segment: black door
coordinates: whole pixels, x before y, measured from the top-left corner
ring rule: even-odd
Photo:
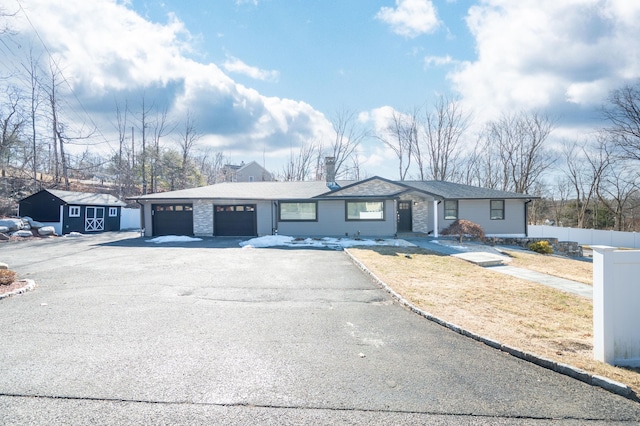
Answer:
[[[154,204],[152,207],[152,226],[153,236],[174,235],[178,235],[193,236],[193,209],[192,204]]]
[[[397,222],[397,232],[412,232],[412,212],[411,208],[412,202],[410,201],[398,201]]]
[[[215,205],[214,230],[214,235],[219,236],[257,236],[256,205]]]

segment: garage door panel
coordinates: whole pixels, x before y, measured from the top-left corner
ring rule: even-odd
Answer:
[[[220,236],[254,236],[257,234],[256,229],[256,205],[219,205],[215,207],[214,230],[215,235]]]
[[[172,235],[185,235],[189,236],[193,235],[193,209],[192,204],[158,204],[152,206],[153,216],[153,236]]]

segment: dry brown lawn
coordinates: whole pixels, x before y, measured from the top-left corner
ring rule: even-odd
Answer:
[[[593,282],[592,263],[579,260],[570,259],[557,256],[542,255],[532,252],[508,250],[502,250],[506,254],[512,259],[509,265],[528,269],[538,272],[591,285]]]
[[[640,372],[611,366],[593,359],[593,308],[591,300],[532,282],[505,275],[454,257],[442,255],[418,248],[376,246],[369,248],[353,248],[348,251],[381,280],[414,305],[427,313],[475,333],[510,346],[626,384],[640,396]],[[591,284],[591,263],[532,253],[509,252],[513,258],[512,265]]]

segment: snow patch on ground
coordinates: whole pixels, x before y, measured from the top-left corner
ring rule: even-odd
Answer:
[[[159,244],[161,243],[186,242],[191,242],[202,241],[202,238],[197,238],[186,236],[177,236],[172,235],[168,236],[162,236],[151,239],[146,241],[147,242]]]
[[[457,245],[448,241],[444,242],[437,240],[433,240],[430,242],[437,244],[443,245],[457,250],[464,251],[470,251],[471,249],[470,247],[466,246]]]
[[[249,240],[240,242],[240,246],[244,248],[262,248],[283,246],[290,247],[327,247],[337,249],[358,246],[392,246],[407,247],[416,245],[401,239],[365,239],[333,238],[328,237],[320,238],[295,238],[290,236],[276,235],[253,238]]]

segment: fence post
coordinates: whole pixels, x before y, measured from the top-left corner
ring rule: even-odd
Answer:
[[[640,273],[640,250],[618,250],[614,247],[604,246],[592,246],[593,252],[593,317],[594,359],[614,365],[636,367],[640,366],[640,311],[637,304],[640,299],[640,283],[636,280]]]

